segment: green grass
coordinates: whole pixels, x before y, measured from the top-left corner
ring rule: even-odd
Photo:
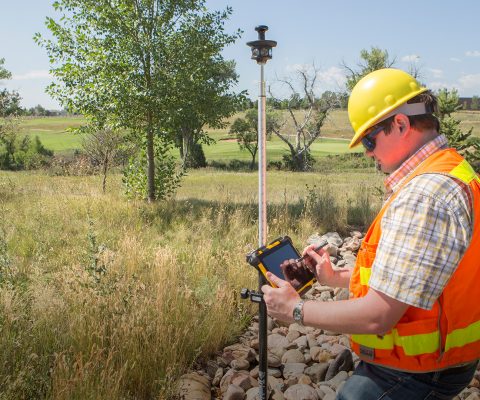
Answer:
[[[76,149],[81,149],[82,136],[68,131],[68,129],[81,126],[84,122],[83,117],[45,117],[41,118],[25,118],[21,124],[21,133],[34,136],[38,135],[44,145],[57,153],[64,154],[70,154]],[[348,148],[348,140],[353,136],[346,110],[333,110],[329,116],[322,130],[322,137],[330,139],[319,139],[312,146],[312,153],[315,158],[331,154],[338,154],[350,152]],[[250,157],[247,151],[240,151],[236,142],[231,141],[232,137],[228,134],[229,126],[235,118],[244,114],[238,113],[227,120],[227,127],[222,129],[206,129],[210,136],[216,140],[216,144],[203,147],[208,161],[225,161],[235,159],[248,161]],[[460,111],[454,116],[461,120],[461,128],[466,130],[473,126],[473,135],[480,137],[480,112],[474,111]],[[267,155],[269,160],[280,160],[282,154],[288,151],[287,146],[274,135],[267,145]],[[288,116],[284,112],[284,116],[287,120],[285,131],[291,134],[294,133],[292,124],[288,121]],[[357,148],[355,151],[362,151]]]
[[[81,148],[82,135],[67,131],[72,128],[78,128],[84,123],[84,119],[81,117],[40,117],[38,118],[25,118],[21,124],[21,134],[33,136],[38,136],[45,147],[57,153],[70,153],[77,149]]]

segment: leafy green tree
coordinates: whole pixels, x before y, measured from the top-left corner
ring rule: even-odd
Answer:
[[[246,113],[244,118],[237,118],[232,124],[230,128],[230,134],[236,135],[237,142],[241,150],[247,150],[250,154],[252,158],[250,165],[250,169],[254,169],[256,156],[258,149],[258,110],[254,109],[249,109]],[[266,134],[267,138],[271,136],[274,131],[279,128],[279,117],[277,113],[268,109],[266,112]]]
[[[178,178],[167,158],[157,156],[156,150],[163,154],[165,149],[170,149],[182,118],[192,111],[197,111],[205,97],[197,92],[199,82],[204,81],[214,87],[219,69],[224,61],[220,54],[222,48],[236,39],[238,34],[231,35],[224,32],[223,24],[232,10],[210,12],[206,10],[204,0],[72,0],[57,0],[53,7],[64,15],[57,21],[47,17],[47,26],[54,38],[49,40],[36,33],[35,40],[45,48],[52,62],[51,72],[56,79],[47,90],[68,111],[84,114],[89,123],[128,129],[141,145],[145,146],[139,159],[144,165],[138,166],[138,159],[129,171],[147,175],[137,179],[145,182],[145,197],[150,201],[162,198],[163,194],[172,193],[157,186]],[[197,123],[188,122],[182,135],[192,135],[207,118],[199,118]],[[157,171],[173,174],[157,180],[155,175]],[[222,84],[228,86],[232,80],[222,80]],[[225,91],[217,90],[217,94],[224,95]],[[189,102],[197,102],[193,108]],[[215,65],[213,73],[210,65]]]
[[[471,109],[474,110],[478,110],[480,105],[479,98],[479,97],[475,95],[472,97],[471,104]]]
[[[350,92],[359,80],[369,73],[382,68],[388,68],[394,65],[395,59],[391,59],[387,50],[383,50],[377,47],[371,47],[370,51],[366,49],[362,49],[360,53],[360,58],[361,60],[356,67],[349,67],[343,61],[342,66],[347,72],[346,88]]]
[[[440,133],[444,134],[447,138],[450,146],[454,147],[461,154],[472,164],[476,171],[480,171],[480,143],[479,139],[472,136],[473,126],[465,133],[460,127],[461,121],[455,118],[452,114],[461,109],[463,107],[459,102],[459,98],[457,90],[440,89],[437,94],[438,106],[438,115],[440,122]]]
[[[4,58],[0,58],[0,80],[10,79],[11,78],[11,74],[4,66],[5,60]]]

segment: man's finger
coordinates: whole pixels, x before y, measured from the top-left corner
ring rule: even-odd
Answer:
[[[267,276],[268,280],[274,284],[278,287],[283,287],[289,285],[289,284],[287,281],[283,280],[270,272],[267,272]]]

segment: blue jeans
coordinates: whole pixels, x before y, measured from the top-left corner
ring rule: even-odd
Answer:
[[[428,400],[444,400],[451,399],[459,393],[471,382],[477,366],[477,362],[463,366],[440,371],[425,373],[407,373],[367,363],[362,361],[337,395],[336,400]]]

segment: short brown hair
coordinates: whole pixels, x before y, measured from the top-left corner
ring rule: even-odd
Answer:
[[[437,97],[429,90],[424,92],[407,101],[408,104],[419,103],[424,103],[427,110],[427,114],[408,116],[411,126],[421,131],[434,129],[439,133],[440,126],[439,121],[435,115],[438,111],[437,104]],[[383,126],[386,135],[390,132],[394,116],[392,116],[377,124],[376,126]]]

